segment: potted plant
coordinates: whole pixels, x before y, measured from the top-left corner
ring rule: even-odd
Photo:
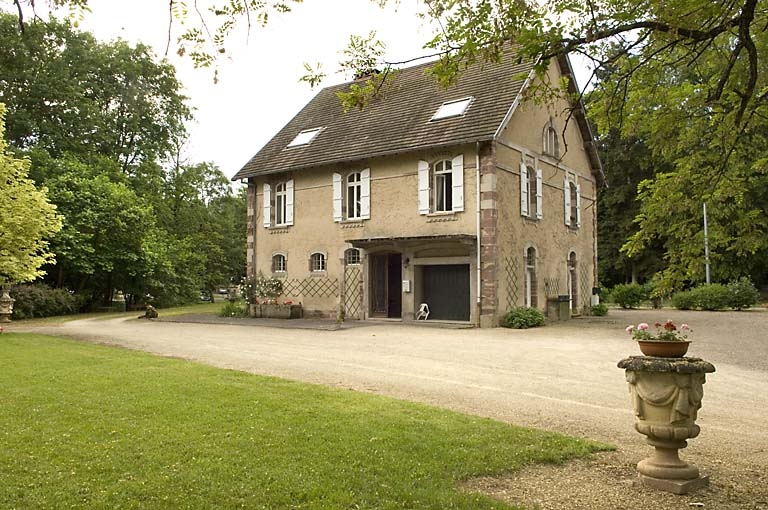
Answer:
[[[682,324],[679,328],[670,320],[663,324],[655,323],[655,333],[650,330],[650,326],[646,323],[640,323],[636,326],[632,325],[627,326],[626,331],[636,340],[641,351],[644,355],[649,356],[676,358],[683,357],[687,352],[690,342],[688,339],[688,334],[691,330],[688,324]]]

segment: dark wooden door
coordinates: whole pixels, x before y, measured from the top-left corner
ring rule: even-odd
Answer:
[[[370,270],[371,316],[377,317],[400,318],[402,313],[402,296],[401,292],[402,262],[401,254],[397,253],[375,254],[370,256]]]

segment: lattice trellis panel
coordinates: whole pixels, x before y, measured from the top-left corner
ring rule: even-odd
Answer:
[[[558,278],[554,277],[545,277],[545,293],[547,298],[552,298],[557,297],[560,293],[560,282]]]
[[[331,297],[338,296],[340,287],[338,279],[333,279],[325,277],[321,278],[315,278],[312,277],[303,279],[291,279],[283,281],[283,296],[290,296],[325,297]]]
[[[519,277],[520,264],[517,257],[504,256],[504,272],[506,280],[506,300],[507,310],[508,310],[517,306],[519,301],[519,290],[520,292]]]
[[[579,264],[580,282],[580,292],[581,300],[580,305],[584,308],[588,308],[591,291],[590,266],[583,262]]]
[[[362,279],[362,270],[360,266],[348,266],[345,268],[344,287],[344,299],[345,317],[349,319],[362,319],[363,286]]]

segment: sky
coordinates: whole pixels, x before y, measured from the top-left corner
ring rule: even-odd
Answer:
[[[190,98],[188,104],[194,108],[195,122],[189,125],[190,140],[186,151],[189,163],[214,162],[228,177],[232,176],[323,87],[347,81],[346,77],[336,73],[342,52],[352,34],[365,36],[373,29],[386,44],[385,60],[395,62],[427,54],[422,45],[431,37],[431,33],[416,15],[418,7],[415,0],[403,0],[397,8],[389,7],[383,10],[368,0],[304,0],[304,4],[297,4],[292,12],[271,17],[267,27],[253,26],[250,32],[234,35],[228,44],[229,58],[219,63],[218,83],[213,83],[213,69],[194,69],[190,59],[178,57],[174,51],[175,37],[172,42],[168,58],[177,67],[177,75],[184,87],[182,92]],[[142,42],[153,47],[159,56],[164,56],[167,39],[168,21],[167,3],[159,0],[89,0],[91,11],[78,26],[104,41],[121,38],[131,43]],[[304,62],[321,63],[328,76],[320,86],[313,90],[298,79],[305,73]]]

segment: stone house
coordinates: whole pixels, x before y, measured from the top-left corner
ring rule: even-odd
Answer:
[[[443,89],[426,72],[430,63],[400,70],[382,96],[361,110],[344,111],[336,92],[348,90],[349,83],[323,89],[232,178],[248,182],[248,273],[284,278],[284,299],[302,303],[306,313],[360,319],[415,320],[419,310],[429,308],[428,320],[464,321],[482,327],[494,327],[511,307],[528,305],[546,311],[548,302],[567,295],[573,315],[587,309],[596,280],[596,195],[603,171],[582,106],[561,99],[542,106],[524,95],[536,78],[531,64],[518,63],[509,54],[500,64],[472,65],[451,88]],[[552,60],[547,78],[555,83],[564,75],[573,75],[567,56]]]

